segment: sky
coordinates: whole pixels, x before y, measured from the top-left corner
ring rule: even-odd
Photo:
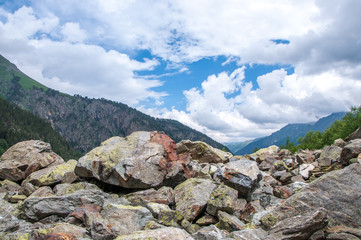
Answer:
[[[19,69],[34,79],[49,87],[72,95],[77,94],[94,98],[103,98],[124,103],[154,117],[175,119],[223,143],[243,141],[268,135],[289,123],[311,122],[335,112],[346,111],[353,106],[360,106],[361,99],[361,0],[355,0],[204,0],[54,0],[0,0],[0,54],[16,64]]]

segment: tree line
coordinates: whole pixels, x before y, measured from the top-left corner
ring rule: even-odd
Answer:
[[[311,150],[318,149],[322,149],[324,146],[333,144],[335,140],[340,138],[344,140],[348,136],[353,132],[357,130],[361,125],[361,106],[357,107],[352,107],[350,111],[346,113],[346,115],[340,120],[336,121],[329,127],[323,132],[315,131],[309,131],[304,137],[300,137],[297,141],[298,145],[296,145],[292,142],[290,142],[288,137],[285,145],[281,145],[281,148],[285,149],[289,149],[293,153],[301,149],[307,149]]]

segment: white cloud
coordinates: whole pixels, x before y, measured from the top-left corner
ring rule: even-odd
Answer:
[[[66,41],[68,41],[74,43],[79,42],[83,42],[87,37],[87,35],[85,31],[80,28],[79,23],[75,23],[69,22],[62,27],[61,32],[64,36]]]

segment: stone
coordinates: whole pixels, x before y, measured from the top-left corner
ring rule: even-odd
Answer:
[[[21,187],[20,186],[20,185],[12,181],[5,179],[7,180],[0,181],[0,193],[10,193],[8,192],[14,193],[14,194],[19,192]]]
[[[327,238],[328,239],[339,239],[346,240],[351,239],[361,239],[361,228],[354,228],[346,226],[337,226],[326,230],[328,235]]]
[[[207,179],[191,178],[179,185],[174,189],[176,206],[176,210],[180,211],[186,220],[192,221],[202,212],[206,205],[212,193],[217,186],[213,181]]]
[[[216,224],[218,222],[218,218],[214,216],[207,214],[206,215],[200,218],[196,221],[196,224],[200,226],[208,226],[214,224]]]
[[[292,187],[291,187],[287,185],[285,186],[279,186],[274,189],[274,196],[278,198],[286,199],[293,195],[293,191]]]
[[[277,154],[280,150],[280,148],[279,147],[275,145],[272,145],[266,148],[259,149],[259,150],[252,154],[249,155],[251,156],[255,156],[257,157],[263,155],[267,156],[272,155],[273,155]]]
[[[301,164],[299,167],[299,173],[303,178],[307,180],[310,176],[310,172],[316,167],[312,164]]]
[[[336,139],[333,144],[335,146],[342,148],[346,145],[346,143],[343,139],[339,138],[340,139]]]
[[[314,233],[319,230],[324,228],[328,224],[327,211],[321,208],[317,210],[311,214],[304,214],[285,219],[279,222],[273,227],[269,231],[270,236],[280,240],[293,239],[307,239]]]
[[[178,154],[182,154],[186,153],[190,155],[192,159],[197,161],[200,163],[223,163],[228,162],[230,158],[232,158],[233,155],[231,153],[227,152],[214,148],[211,146],[203,142],[199,141],[182,140],[181,142],[177,143],[177,148]]]
[[[326,209],[329,220],[328,227],[331,228],[339,225],[352,226],[356,228],[361,228],[361,215],[358,213],[361,208],[361,201],[359,201],[361,189],[361,164],[352,164],[340,170],[332,171],[313,181],[289,198],[276,207],[268,214],[261,219],[262,224],[265,229],[268,229],[284,219],[315,212],[315,209],[321,208]]]
[[[28,197],[25,195],[21,195],[15,194],[17,195],[13,195],[9,198],[9,202],[14,203],[18,203],[19,201],[23,201]]]
[[[210,215],[217,216],[217,213],[219,210],[233,214],[235,210],[235,204],[238,198],[238,194],[237,190],[234,189],[227,186],[223,184],[221,184],[212,192],[207,202],[206,212],[210,214]]]
[[[300,150],[295,154],[297,162],[301,165],[302,164],[311,164],[316,158],[312,152],[308,150]]]
[[[117,137],[113,137],[103,142],[101,146],[97,147],[79,159],[78,163],[75,169],[75,173],[80,177],[95,178],[106,183],[127,188],[149,188],[161,186],[166,178],[175,176],[182,170],[186,176],[188,170],[183,161],[189,161],[186,155],[178,156],[176,146],[173,140],[163,133],[155,132],[135,132],[125,138]]]
[[[300,190],[304,187],[307,186],[307,183],[303,182],[293,182],[291,185],[292,190],[293,194]]]
[[[50,186],[59,183],[70,183],[74,182],[78,178],[74,171],[76,164],[77,166],[77,161],[73,160],[69,160],[68,162],[39,170],[32,173],[22,182],[25,183],[30,183],[36,186]]]
[[[269,156],[265,158],[259,165],[260,166],[258,166],[261,171],[268,171],[274,164],[275,163],[278,161],[275,157],[271,156]]]
[[[240,230],[242,230],[242,228],[245,224],[236,217],[225,212],[220,211],[218,212],[219,224],[218,222],[215,226],[221,229],[225,230],[229,232]]]
[[[212,225],[202,228],[192,235],[192,237],[196,240],[222,240],[226,238],[227,234],[227,232],[223,230],[218,229],[216,226]]]
[[[190,234],[189,234],[184,230],[177,228],[171,227],[167,227],[165,228],[161,228],[152,230],[148,230],[138,231],[137,232],[126,235],[122,235],[118,236],[115,240],[135,240],[133,239],[142,240],[150,240],[148,239],[157,240],[191,240],[193,239]]]
[[[72,184],[67,183],[57,184],[54,188],[54,193],[59,196],[68,195],[80,190],[90,190],[101,191],[99,187],[94,184],[93,184],[86,182],[80,182],[76,183],[72,183]]]
[[[32,198],[36,198],[45,197],[54,196],[54,193],[52,189],[50,189],[52,188],[48,186],[45,186],[41,187],[36,190],[30,195],[27,197]]]
[[[182,214],[178,211],[177,211],[170,209],[168,205],[150,202],[146,206],[150,211],[153,215],[154,218],[158,219],[160,223],[166,226],[172,226],[176,227],[178,224],[183,218]]]
[[[261,171],[259,170],[256,162],[244,159],[234,162],[230,162],[226,164],[215,174],[214,179],[218,179],[228,186],[237,190],[239,194],[239,196],[247,198],[250,194],[255,188],[258,183],[262,178]]]
[[[153,189],[153,188],[128,194],[124,196],[126,199],[134,204],[141,205],[144,203],[148,203],[150,202],[164,204],[171,206],[175,206],[174,192],[172,188],[165,186],[157,190]]]
[[[129,234],[143,229],[148,221],[153,220],[153,217],[151,213],[147,208],[139,206],[121,205],[108,204],[100,213],[87,211],[84,216],[85,220],[85,224],[90,231],[93,239],[113,239],[118,236],[124,234]]]
[[[249,228],[243,230],[231,232],[229,236],[234,239],[245,240],[261,240],[266,239],[267,236],[267,232],[260,228],[255,228],[253,229]]]
[[[348,165],[351,158],[357,158],[358,156],[361,152],[361,139],[354,139],[356,140],[352,140],[346,144],[344,148],[342,150],[340,156],[340,160],[341,164],[346,165]]]
[[[62,239],[71,240],[75,239],[74,240],[87,238],[88,240],[89,236],[87,234],[87,230],[81,227],[66,223],[56,223],[58,224],[54,224],[49,227],[45,229],[35,230],[32,234],[35,239],[39,239],[58,240]]]
[[[326,146],[324,147],[320,156],[317,160],[320,167],[327,167],[331,166],[331,164],[339,161],[340,156],[342,149],[343,148],[336,146],[332,145],[330,146]]]
[[[185,230],[190,234],[192,234],[196,232],[200,229],[200,228],[201,227],[196,224],[194,224],[189,221],[185,219],[183,219],[180,224],[183,229]]]
[[[24,195],[29,196],[39,188],[39,187],[32,185],[34,184],[28,183],[23,183],[22,182],[21,187],[19,191],[19,195],[20,194]]]
[[[359,127],[359,128],[348,136],[345,140],[346,142],[357,139],[361,139],[361,127]]]
[[[22,209],[25,217],[31,221],[37,221],[43,218],[53,215],[57,215],[63,217],[65,217],[76,209],[84,204],[93,204],[101,206],[103,205],[104,201],[103,193],[99,191],[93,190],[80,190],[70,194],[62,196],[37,197],[33,197],[32,195],[25,200],[22,205]]]
[[[1,156],[0,169],[0,179],[7,179],[13,181],[19,181],[24,179],[30,175],[33,172],[51,165],[55,165],[59,164],[64,163],[63,159],[51,150],[50,144],[37,140],[30,140],[17,143],[11,147]]]
[[[263,211],[264,209],[261,205],[259,200],[255,200],[248,203],[245,207],[240,218],[244,221],[247,222],[251,222],[252,220],[253,215],[258,212]]]

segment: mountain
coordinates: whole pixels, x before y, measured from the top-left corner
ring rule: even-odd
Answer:
[[[62,156],[66,160],[78,158],[82,155],[70,146],[68,142],[57,132],[53,129],[49,123],[27,111],[23,110],[16,106],[14,106],[9,102],[1,98],[0,99],[0,156],[11,146],[21,141],[36,139],[50,143],[53,151]]]
[[[241,148],[237,151],[232,151],[236,155],[241,155],[248,154],[252,153],[255,148],[259,148],[258,149],[267,147],[271,145],[276,145],[278,146],[286,144],[287,139],[289,136],[289,140],[297,145],[297,141],[299,137],[304,137],[308,131],[318,131],[322,132],[326,130],[331,124],[337,120],[340,120],[347,112],[337,112],[339,113],[334,113],[328,116],[321,118],[316,122],[299,124],[289,124],[277,131],[268,136],[256,139],[249,143],[244,146],[244,143],[240,143]],[[227,145],[230,149],[235,148],[234,143],[232,147]]]
[[[225,144],[231,151],[233,153],[240,151],[240,150],[257,139],[253,139],[251,140],[250,140],[242,142],[237,142],[227,143]]]
[[[124,104],[104,99],[92,99],[77,95],[71,96],[49,88],[39,83],[22,73],[16,66],[0,55],[0,97],[1,97],[18,106],[49,122],[53,128],[59,132],[72,146],[83,153],[87,152],[97,146],[103,141],[113,136],[126,136],[135,131],[151,131],[155,130],[164,132],[176,142],[185,139],[203,141],[214,147],[221,149],[226,147],[203,134],[182,124],[178,121],[166,119],[157,119],[131,108]]]

